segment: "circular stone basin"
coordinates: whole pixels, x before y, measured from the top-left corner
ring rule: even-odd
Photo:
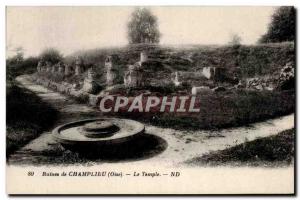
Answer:
[[[113,118],[102,118],[98,119],[92,119],[77,121],[69,123],[59,126],[53,130],[53,135],[56,140],[64,146],[71,146],[75,147],[84,148],[94,147],[94,145],[98,146],[110,144],[119,144],[133,139],[139,136],[144,133],[145,128],[143,124],[133,120]]]
[[[114,125],[111,121],[98,120],[98,121],[87,123],[83,126],[83,129],[86,131],[100,131],[107,130],[111,129]]]
[[[95,138],[106,137],[113,135],[115,133],[120,130],[119,127],[114,124],[110,121],[104,120],[98,120],[94,122],[91,122],[87,123],[81,127],[79,131],[87,137],[91,138]]]

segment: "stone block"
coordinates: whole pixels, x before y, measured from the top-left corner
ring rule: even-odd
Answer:
[[[192,95],[196,95],[202,92],[211,92],[212,90],[207,86],[201,86],[197,87],[192,87],[192,90],[191,91]]]

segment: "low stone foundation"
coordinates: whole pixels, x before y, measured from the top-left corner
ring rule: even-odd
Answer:
[[[86,99],[87,103],[92,106],[97,106],[97,105],[99,101],[100,95],[96,95],[90,94],[86,92],[81,89],[75,89],[73,85],[69,83],[66,82],[58,83],[42,78],[39,78],[35,76],[36,77],[32,77],[32,81],[36,82],[36,83],[52,90],[57,91],[63,94],[70,96],[74,98],[81,98]]]

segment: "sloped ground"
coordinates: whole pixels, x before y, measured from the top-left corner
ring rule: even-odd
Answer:
[[[6,119],[7,128],[6,141],[7,146],[6,151],[6,155],[9,155],[35,138],[39,136],[39,134],[46,130],[53,125],[56,119],[58,114],[57,110],[53,109],[49,104],[41,100],[41,98],[36,95],[31,91],[24,88],[20,88],[14,81],[8,81],[7,84],[6,96],[7,100],[6,105],[7,106]]]
[[[294,43],[288,42],[284,43],[275,43],[256,45],[240,45],[234,46],[230,45],[226,46],[200,45],[176,46],[166,46],[151,44],[144,44],[130,45],[118,48],[102,48],[83,51],[79,51],[67,57],[66,61],[71,64],[77,57],[81,57],[86,64],[94,64],[99,65],[99,68],[103,67],[106,56],[114,54],[119,56],[120,59],[118,64],[124,67],[128,64],[133,64],[139,60],[140,52],[143,51],[148,51],[149,57],[155,59],[163,64],[163,66],[167,66],[173,71],[188,71],[192,72],[208,66],[215,67],[224,67],[230,70],[235,70],[236,67],[240,67],[241,73],[242,78],[264,75],[269,75],[279,71],[286,63],[295,60],[295,52]]]
[[[98,155],[94,158],[87,158],[82,155],[65,150],[53,140],[50,129],[11,156],[8,161],[9,164],[60,165],[76,164],[93,165],[102,165],[116,163],[124,163],[138,165],[150,164],[152,166],[171,166],[186,165],[185,162],[209,153],[209,152],[222,150],[255,140],[259,137],[266,137],[274,135],[294,127],[294,114],[259,123],[252,124],[246,127],[224,129],[217,131],[202,130],[194,131],[189,130],[185,131],[146,125],[146,136],[120,149],[112,150],[112,153],[108,155]],[[60,115],[58,121],[55,126],[75,120],[91,117],[100,117],[101,113],[85,105],[77,103],[58,93],[49,90],[43,87],[30,82],[26,75],[17,78],[18,82],[28,89],[34,92],[44,100],[60,111]]]
[[[262,166],[266,167],[283,166],[287,166],[293,163],[294,159],[295,149],[294,144],[295,140],[295,129],[290,129],[277,134],[279,135],[272,136],[265,138],[260,138],[253,141],[244,143],[230,148],[209,153],[186,162],[187,164],[195,166],[218,166],[222,165],[237,166]]]

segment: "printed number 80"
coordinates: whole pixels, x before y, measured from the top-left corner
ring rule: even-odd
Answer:
[[[28,174],[28,176],[34,176],[34,172],[33,171],[29,171]]]

